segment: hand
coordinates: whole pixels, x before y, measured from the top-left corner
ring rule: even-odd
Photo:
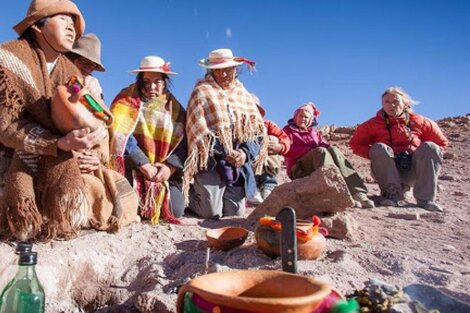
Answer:
[[[100,165],[100,160],[98,156],[94,153],[90,151],[83,151],[78,154],[77,159],[79,163],[79,166],[81,173],[90,173],[98,169]]]
[[[279,143],[270,142],[268,145],[268,154],[271,155],[277,155],[281,153],[283,148],[283,146]]]
[[[93,98],[98,101],[101,101],[101,96],[103,92],[103,91],[97,78],[94,77],[90,75],[89,75],[85,77],[84,84]]]
[[[58,139],[57,143],[57,147],[63,151],[67,151],[85,149],[89,149],[93,147],[102,141],[107,135],[107,131],[104,127],[100,127],[93,131],[92,132],[89,128],[85,128],[71,131],[65,136]]]
[[[241,167],[246,161],[246,157],[247,159],[245,152],[241,150],[233,150],[226,158],[227,161],[233,166],[237,168]]]
[[[159,182],[161,182],[168,181],[172,173],[172,171],[170,167],[169,166],[162,163],[155,163],[154,165],[157,169],[158,167],[158,174],[155,176],[154,181]]]
[[[148,163],[139,167],[139,171],[143,174],[146,179],[146,180],[153,181],[154,181],[154,179],[158,173],[158,168],[157,168],[153,165],[149,163]]]

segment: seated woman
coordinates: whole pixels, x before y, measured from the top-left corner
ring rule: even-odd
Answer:
[[[263,166],[262,172],[260,175],[256,175],[257,190],[252,198],[247,198],[248,204],[257,205],[263,202],[271,193],[278,184],[277,177],[281,169],[283,161],[283,156],[290,150],[290,140],[286,133],[275,123],[270,120],[264,119],[264,123],[267,130],[268,139],[268,156]],[[253,96],[263,119],[265,115],[265,110],[260,104],[258,97],[254,95]]]
[[[253,168],[260,172],[267,153],[267,141],[261,140],[267,136],[265,127],[260,113],[252,96],[237,78],[237,67],[245,63],[253,66],[254,62],[241,58],[234,57],[232,51],[228,49],[219,49],[211,52],[208,58],[200,61],[200,65],[208,70],[204,78],[198,81],[191,95],[188,106],[188,120],[186,127],[188,138],[189,155],[185,165],[185,194],[189,196],[189,209],[203,218],[219,218],[223,216],[242,216],[245,211],[245,197],[253,195],[256,189],[256,185]],[[192,184],[191,192],[189,192],[189,184]]]
[[[438,175],[442,162],[442,150],[447,147],[448,141],[438,126],[435,122],[412,111],[412,105],[416,103],[401,87],[390,87],[383,92],[382,99],[382,107],[375,116],[362,124],[357,128],[349,143],[354,153],[371,161],[372,173],[379,185],[383,198],[380,204],[384,206],[398,206],[398,201],[404,198],[404,194],[414,185],[413,192],[418,206],[430,211],[442,211],[441,207],[435,202],[437,191],[437,183]]]
[[[367,189],[362,179],[338,148],[331,146],[321,135],[316,129],[317,119],[319,112],[313,103],[310,102],[303,105],[296,110],[293,117],[284,128],[284,132],[289,136],[291,143],[290,149],[285,156],[288,176],[292,179],[304,177],[309,175],[317,169],[324,166],[336,165],[344,179],[357,207],[370,208],[374,208],[374,202],[367,197]]]
[[[159,223],[160,212],[168,222],[179,223],[178,217],[182,216],[185,208],[182,193],[182,170],[187,154],[187,147],[185,139],[185,110],[169,90],[170,80],[169,76],[177,74],[169,70],[169,64],[157,56],[148,56],[141,59],[140,68],[130,72],[137,74],[136,82],[125,88],[117,95],[111,106],[111,110],[114,116],[111,145],[112,163],[133,182],[134,188],[140,196],[141,204],[140,213],[143,217],[151,219],[152,223]]]

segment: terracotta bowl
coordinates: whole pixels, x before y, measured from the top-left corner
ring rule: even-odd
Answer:
[[[259,224],[255,230],[255,237],[258,248],[262,250],[267,255],[273,258],[280,256],[280,247],[281,233],[276,231],[269,227]],[[323,235],[318,233],[310,240],[306,242],[297,241],[297,254],[299,260],[313,260],[319,257],[326,247],[326,241]],[[305,225],[301,222],[297,225],[300,229]],[[312,226],[306,226],[307,228]]]
[[[226,251],[232,249],[241,245],[245,242],[249,231],[241,227],[223,227],[216,229],[211,229],[206,231],[206,237],[210,246],[220,250]]]
[[[332,290],[329,285],[309,277],[284,272],[264,270],[238,270],[240,271],[219,272],[197,277],[180,288],[178,295],[177,309],[178,313],[184,312],[184,297],[187,292],[195,293],[206,301],[224,307],[243,311],[272,313],[277,312],[302,313],[311,313]]]

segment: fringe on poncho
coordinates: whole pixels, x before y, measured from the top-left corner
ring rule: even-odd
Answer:
[[[188,157],[185,163],[183,186],[183,191],[186,203],[188,203],[189,189],[194,180],[194,175],[200,170],[206,170],[208,159],[212,152],[212,148],[216,140],[220,142],[228,155],[232,151],[234,142],[242,143],[252,140],[256,141],[260,138],[267,138],[267,134],[262,117],[258,109],[253,95],[246,90],[241,82],[235,80],[229,90],[223,90],[209,74],[203,79],[198,81],[195,86],[190,98],[187,110],[186,132],[188,141]],[[260,174],[267,155],[268,140],[262,140],[260,153],[252,164],[256,174]]]

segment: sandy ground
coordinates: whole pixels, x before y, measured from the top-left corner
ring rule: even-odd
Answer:
[[[85,230],[78,238],[67,242],[59,241],[34,246],[39,253],[38,274],[46,290],[48,312],[174,312],[178,288],[192,277],[208,272],[236,269],[281,269],[281,259],[272,259],[264,255],[256,246],[253,233],[256,223],[242,218],[227,218],[217,221],[186,217],[182,226],[164,224],[156,226],[145,223],[128,227],[116,235]],[[401,287],[414,283],[422,283],[436,287],[466,302],[470,302],[470,175],[470,164],[468,156],[470,149],[470,115],[462,117],[442,120],[440,124],[450,141],[439,180],[439,192],[438,201],[445,209],[444,213],[427,212],[409,203],[399,208],[380,207],[368,210],[350,209],[359,227],[347,240],[328,239],[326,251],[316,261],[298,261],[299,274],[312,276],[328,282],[345,294],[362,287],[370,277]],[[208,267],[206,263],[207,245],[204,233],[206,229],[238,224],[251,231],[244,246],[225,252],[210,250]],[[15,270],[12,243],[0,241],[0,289]],[[346,140],[332,142],[341,148],[368,182],[372,182],[367,162],[351,154],[346,145]],[[420,213],[420,220],[409,220],[390,217],[389,213]],[[371,195],[379,194],[377,185],[368,183]]]

